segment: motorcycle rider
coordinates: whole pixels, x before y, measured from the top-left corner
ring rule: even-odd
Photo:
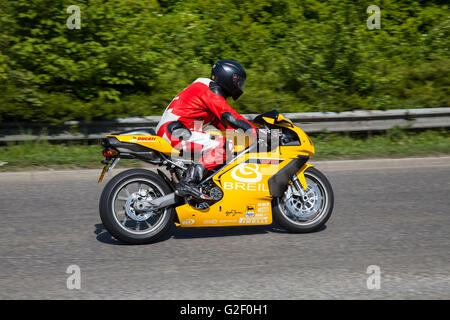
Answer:
[[[175,148],[184,152],[202,154],[200,162],[189,166],[177,187],[177,196],[191,196],[197,199],[210,199],[207,195],[203,194],[196,186],[206,175],[208,171],[223,163],[226,159],[227,153],[226,147],[231,151],[234,147],[232,142],[223,137],[211,135],[203,131],[204,127],[210,124],[221,130],[232,130],[241,129],[255,137],[256,129],[252,124],[239,114],[227,103],[226,99],[231,96],[235,101],[243,94],[246,82],[246,74],[244,68],[237,62],[233,60],[221,60],[213,65],[210,79],[206,78],[199,78],[178,94],[165,110],[156,128],[157,134],[169,142]]]

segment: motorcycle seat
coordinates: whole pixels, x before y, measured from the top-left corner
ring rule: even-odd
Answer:
[[[113,135],[156,135],[156,133],[154,129],[152,128],[136,128],[138,129],[134,129],[116,133]]]

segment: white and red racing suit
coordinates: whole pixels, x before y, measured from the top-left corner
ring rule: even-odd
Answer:
[[[210,124],[221,130],[226,130],[233,129],[233,124],[223,122],[224,114],[242,125],[240,126],[252,129],[252,134],[255,134],[255,127],[231,107],[217,89],[217,84],[212,80],[205,78],[198,78],[175,97],[166,109],[161,118],[156,129],[157,135],[162,137],[170,143],[173,147],[186,153],[201,154],[200,163],[209,170],[221,164],[226,160],[227,152],[226,148],[233,149],[232,141],[227,141],[225,137],[213,136],[203,131],[203,128]],[[180,125],[188,129],[191,133],[187,139],[179,139],[173,135],[173,128],[181,127]]]

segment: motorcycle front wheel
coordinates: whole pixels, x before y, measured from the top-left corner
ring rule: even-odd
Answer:
[[[287,188],[282,197],[274,198],[272,203],[273,211],[273,219],[283,228],[292,233],[307,233],[317,231],[327,222],[331,215],[334,203],[334,197],[331,185],[324,174],[314,167],[310,167],[304,173],[307,184],[307,189],[302,196],[293,183],[289,183]]]
[[[173,208],[166,208],[155,211],[149,211],[145,210],[145,201],[155,199],[164,196],[173,192],[164,180],[157,174],[148,170],[140,169],[131,169],[120,173],[111,179],[105,187],[100,198],[99,209],[102,222],[106,230],[115,238],[127,244],[141,244],[154,242],[166,233],[173,223],[175,212]]]

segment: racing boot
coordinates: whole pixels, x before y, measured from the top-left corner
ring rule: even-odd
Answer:
[[[191,196],[198,200],[209,200],[211,199],[208,195],[204,194],[197,188],[197,184],[205,177],[208,170],[201,164],[193,164],[189,166],[185,174],[176,187],[175,194],[182,197]]]

